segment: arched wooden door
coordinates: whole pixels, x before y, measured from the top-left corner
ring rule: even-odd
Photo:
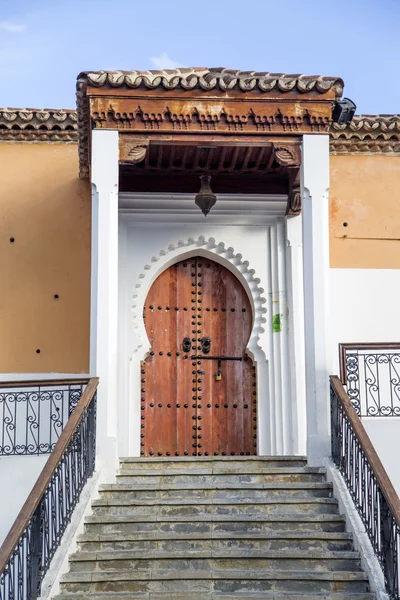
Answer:
[[[257,453],[257,422],[256,373],[251,360],[245,353],[252,327],[252,312],[248,296],[238,279],[222,265],[202,257],[194,257],[178,263],[165,270],[153,284],[148,294],[144,309],[144,322],[151,345],[151,351],[141,366],[141,454],[145,456],[171,456],[248,455]]]

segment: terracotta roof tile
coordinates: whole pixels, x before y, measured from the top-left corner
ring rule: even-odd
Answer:
[[[349,125],[338,125],[336,122],[331,125],[330,133],[331,139],[330,146],[332,154],[365,153],[400,153],[400,115],[396,114],[392,115],[381,115],[355,115],[352,121]]]
[[[277,90],[283,93],[293,91],[304,93],[314,91],[323,94],[335,88],[337,97],[341,96],[344,85],[343,80],[337,77],[309,76],[298,74],[290,74],[263,72],[234,70],[223,68],[181,68],[172,70],[124,71],[100,71],[96,72],[84,71],[78,77],[78,85],[85,82],[96,87],[118,87],[125,86],[131,88],[145,87],[151,90],[162,86],[165,90],[180,88],[185,90],[198,89],[207,90],[219,89],[223,91],[239,89],[245,92],[256,89],[266,93]]]
[[[78,138],[77,112],[75,110],[57,109],[40,109],[26,108],[22,109],[14,108],[0,108],[0,141],[17,141],[76,142]]]

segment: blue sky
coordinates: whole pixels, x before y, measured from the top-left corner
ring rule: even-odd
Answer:
[[[0,106],[39,108],[75,108],[75,77],[83,70],[145,69],[181,66],[223,66],[236,69],[341,76],[345,82],[345,95],[356,101],[358,113],[400,113],[400,81],[399,70],[400,48],[400,0],[233,0],[61,0],[0,0]]]

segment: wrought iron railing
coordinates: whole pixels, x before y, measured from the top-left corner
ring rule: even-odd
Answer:
[[[50,454],[53,450],[57,441],[69,418],[79,401],[88,382],[87,379],[26,381],[18,382],[0,382],[0,456]]]
[[[391,599],[399,600],[399,558],[400,536],[400,502],[398,497],[350,399],[338,377],[330,377],[331,392],[331,422],[332,458],[342,475],[362,521],[383,571],[387,591]]]
[[[358,415],[362,417],[371,416],[375,417],[400,416],[400,343],[350,343],[348,344],[339,344],[340,376],[341,380],[344,385]]]
[[[35,485],[20,512],[0,550],[0,600],[35,600],[39,597],[43,578],[60,543],[63,534],[70,521],[72,513],[79,500],[81,492],[87,480],[94,473],[95,463],[96,394],[98,378],[91,378],[75,409],[72,413]]]

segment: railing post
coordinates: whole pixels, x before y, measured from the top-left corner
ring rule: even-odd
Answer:
[[[94,397],[88,408],[88,446],[87,450],[88,458],[88,476],[92,476],[95,468],[95,455],[96,417],[96,393]]]
[[[338,401],[331,386],[330,390],[331,404],[331,444],[332,458],[334,463],[339,467],[340,459],[340,441],[339,430],[339,408]]]
[[[380,516],[381,558],[381,562],[388,592],[391,598],[398,598],[398,591],[397,571],[398,567],[397,562],[397,540],[393,535],[395,527],[390,509],[381,490],[379,493]]]
[[[39,504],[34,513],[32,518],[30,527],[29,550],[28,577],[28,596],[29,600],[36,600],[39,594],[41,579],[42,556],[43,540],[43,499]]]

